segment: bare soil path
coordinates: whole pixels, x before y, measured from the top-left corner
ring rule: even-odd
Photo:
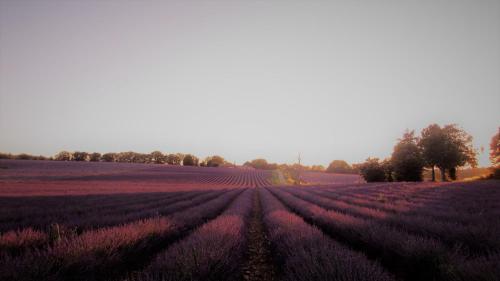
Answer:
[[[244,280],[251,281],[272,281],[277,280],[277,270],[274,265],[270,250],[269,241],[266,236],[264,224],[262,218],[262,210],[258,188],[254,194],[253,203],[253,209],[249,224],[247,258],[243,270]]]

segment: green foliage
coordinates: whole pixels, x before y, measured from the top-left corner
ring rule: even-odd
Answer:
[[[312,165],[310,168],[311,171],[323,172],[325,171],[325,167],[322,165]]]
[[[445,173],[446,170],[455,169],[464,166],[468,164],[473,167],[477,166],[476,152],[472,145],[472,137],[467,133],[454,124],[446,125],[441,128],[438,124],[433,124],[422,130],[418,145],[421,149],[423,158],[426,166],[432,168],[436,166],[441,170],[442,179],[446,180]]]
[[[189,154],[186,154],[183,159],[183,161],[182,161],[184,166],[198,166],[199,162],[199,159],[193,155]]]
[[[346,161],[342,160],[335,160],[331,162],[326,170],[326,172],[330,173],[334,173],[351,174],[356,172],[353,169]]]
[[[296,163],[296,164],[289,165],[285,164],[278,165],[278,168],[286,183],[289,184],[293,184],[295,185],[300,184],[304,184],[306,183],[302,180],[300,175],[302,171],[308,170],[307,169],[307,167]]]
[[[359,169],[360,173],[367,182],[382,182],[386,181],[386,173],[383,165],[380,163],[378,158],[368,158],[365,162],[357,165],[358,170]]]
[[[166,161],[166,157],[162,152],[158,151],[154,151],[150,153],[147,162],[158,164],[164,164]]]
[[[101,160],[101,154],[96,152],[92,153],[89,156],[89,161],[93,162],[97,162]]]
[[[14,159],[15,156],[9,153],[1,153],[0,151],[0,159]]]
[[[73,154],[73,160],[76,161],[87,161],[88,155],[88,153],[86,152],[75,151]]]
[[[386,159],[381,162],[382,169],[384,170],[386,181],[391,182],[395,181],[394,180],[394,167],[392,162],[390,159]]]
[[[490,160],[493,166],[495,167],[499,167],[500,165],[500,128],[499,126],[498,131],[492,138],[490,144]]]
[[[72,160],[72,156],[73,157],[71,153],[67,151],[62,151],[60,152],[54,156],[54,160],[61,161],[68,161]]]
[[[414,131],[407,131],[399,141],[399,142],[394,148],[391,159],[391,167],[394,171],[395,179],[398,181],[422,181],[422,174],[424,163],[421,151],[417,144],[417,139],[414,135]]]
[[[215,156],[211,156],[206,158],[205,161],[207,167],[218,167],[224,165],[226,162],[223,157],[216,155]]]
[[[179,155],[175,154],[169,154],[166,156],[166,160],[167,164],[172,165],[180,165],[181,163],[182,158]]]
[[[104,162],[116,162],[117,160],[117,154],[115,153],[106,153],[101,156],[103,157],[101,157]]]
[[[135,159],[136,153],[131,151],[127,151],[129,152],[123,152],[117,153],[116,157],[116,161],[118,162],[129,163],[133,163]]]
[[[283,174],[279,169],[276,169],[272,171],[271,177],[271,181],[272,185],[286,185],[287,183],[287,182],[284,175]]]
[[[245,166],[252,167],[256,169],[269,170],[276,170],[278,167],[278,165],[274,163],[268,163],[267,160],[260,158],[259,159],[255,159],[249,162],[245,162],[244,165]]]

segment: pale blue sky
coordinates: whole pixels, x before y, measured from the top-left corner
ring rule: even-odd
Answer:
[[[488,147],[489,140],[500,125],[500,1],[295,1],[18,1],[0,0],[0,151],[51,155],[63,149],[106,152],[132,150],[142,152],[156,151],[193,153],[200,156],[219,154],[239,163],[258,157],[278,162],[294,162],[299,150],[306,164],[326,164],[334,158],[359,163],[369,156],[388,157],[396,140],[407,128],[419,130],[433,122],[441,124],[457,123],[474,136],[476,146]],[[486,152],[479,160],[482,165],[489,164]]]

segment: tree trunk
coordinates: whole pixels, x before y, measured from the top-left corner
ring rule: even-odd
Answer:
[[[456,172],[456,168],[453,168],[449,169],[449,176],[451,180],[455,181],[457,179]]]
[[[441,181],[445,182],[446,180],[446,175],[445,170],[446,172],[445,168],[440,168],[441,176]]]
[[[432,181],[435,182],[435,168],[433,164],[432,169]]]

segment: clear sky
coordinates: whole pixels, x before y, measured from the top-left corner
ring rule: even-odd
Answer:
[[[500,1],[477,0],[423,1],[157,1],[54,1],[0,0],[0,151],[52,155],[61,150],[150,152],[155,151],[193,153],[201,157],[218,154],[238,163],[262,156],[273,162],[294,162],[300,150],[305,164],[326,164],[336,158],[358,163],[369,156],[388,157],[396,141],[407,128],[419,131],[430,123],[446,124],[455,122],[475,137],[475,146],[488,148],[489,140],[500,125]],[[488,165],[488,158],[485,152],[480,158],[480,164]]]

